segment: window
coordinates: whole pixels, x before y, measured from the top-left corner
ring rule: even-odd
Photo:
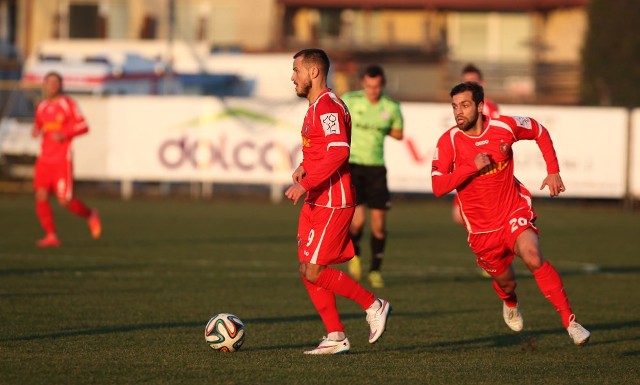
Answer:
[[[531,59],[531,51],[529,43],[532,35],[532,22],[528,14],[520,13],[455,13],[450,16],[448,23],[448,44],[455,60],[468,61],[504,61],[525,62]]]
[[[320,37],[339,37],[341,28],[341,9],[320,9]]]
[[[99,16],[99,9],[98,5],[72,4],[69,8],[69,38],[99,38],[101,34],[100,28],[101,22]]]

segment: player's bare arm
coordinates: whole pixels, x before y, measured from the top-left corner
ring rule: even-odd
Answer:
[[[300,198],[305,195],[306,191],[306,190],[300,183],[296,183],[291,186],[285,191],[285,195],[288,199],[292,200],[294,205],[296,205]]]
[[[561,193],[565,191],[565,187],[559,173],[551,174],[546,176],[541,185],[540,190],[543,190],[545,186],[548,186],[550,195],[552,197],[558,196]]]
[[[306,174],[306,171],[305,171],[303,166],[301,165],[293,172],[292,177],[293,183],[298,183],[303,179]]]

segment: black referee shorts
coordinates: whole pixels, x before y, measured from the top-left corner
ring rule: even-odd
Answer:
[[[350,164],[352,176],[352,183],[355,185],[357,205],[366,204],[369,208],[378,209],[390,209],[390,195],[387,184],[387,171],[385,166],[369,166],[354,164]]]

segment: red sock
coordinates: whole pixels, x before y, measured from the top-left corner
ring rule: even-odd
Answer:
[[[323,269],[315,283],[316,285],[328,290],[331,292],[352,300],[356,302],[365,310],[375,301],[375,296],[346,274],[339,270],[326,267],[328,268]]]
[[[304,278],[302,280],[307,290],[313,304],[319,314],[328,333],[335,332],[344,332],[344,327],[340,320],[337,308],[335,295],[331,292],[321,287],[315,285],[311,282]]]
[[[44,200],[40,201],[36,201],[36,213],[41,225],[44,230],[46,234],[53,234],[56,232],[55,225],[53,219],[53,215],[52,210],[50,204],[48,200]]]
[[[503,300],[508,307],[514,307],[516,306],[518,301],[517,298],[515,291],[511,294],[508,294],[502,290],[502,289],[494,279],[493,283],[493,287],[498,296]]]
[[[554,306],[560,315],[565,328],[569,326],[569,317],[573,314],[570,306],[569,301],[564,289],[562,281],[557,271],[549,262],[545,261],[541,267],[533,273],[535,279],[542,293]]]
[[[91,216],[91,211],[84,203],[79,200],[75,198],[74,198],[70,201],[69,201],[65,207],[71,212],[74,214],[84,218],[89,218],[90,214]]]

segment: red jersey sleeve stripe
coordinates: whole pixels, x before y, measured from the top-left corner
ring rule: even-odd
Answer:
[[[332,142],[327,145],[327,150],[332,147],[345,147],[350,148],[350,146],[348,143],[344,142]]]
[[[507,124],[501,121],[497,120],[491,120],[490,125],[491,125],[502,128],[510,132],[513,137],[516,138],[516,137],[511,127]]]

